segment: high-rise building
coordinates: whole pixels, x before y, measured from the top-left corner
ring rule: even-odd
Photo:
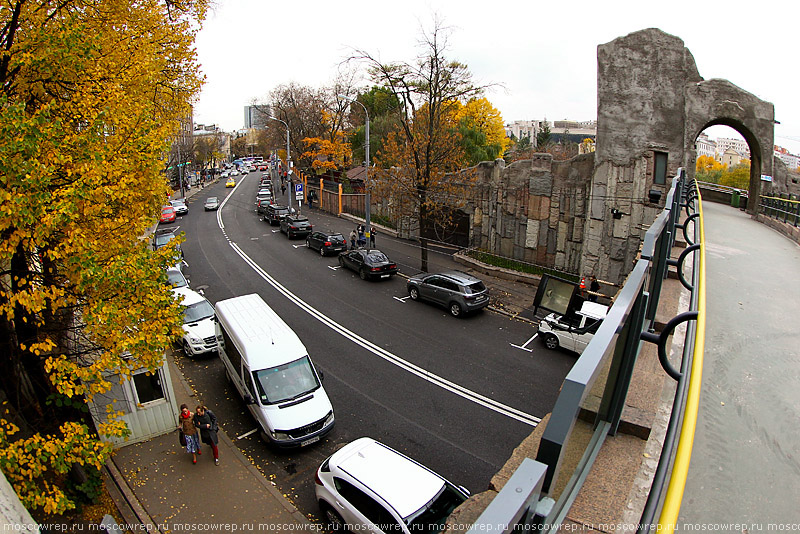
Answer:
[[[269,106],[263,105],[259,105],[255,106],[244,106],[244,129],[266,129],[270,114]]]

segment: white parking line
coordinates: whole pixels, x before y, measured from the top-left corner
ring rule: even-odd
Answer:
[[[251,435],[257,432],[258,430],[258,426],[250,431],[247,432],[241,435],[236,437],[237,440],[242,439]]]
[[[296,244],[292,245],[295,249],[300,248],[307,247],[307,244],[303,243],[304,244]]]
[[[400,298],[402,297],[393,296],[393,298],[401,302],[405,303],[406,300],[410,298],[408,296],[404,297]]]
[[[339,270],[341,267],[340,265],[332,266],[329,265],[328,268],[335,271],[335,270]]]
[[[524,350],[528,352],[533,352],[532,349],[528,349],[527,346],[530,343],[538,336],[538,332],[537,332],[522,345],[518,345],[511,343],[509,343],[511,346],[520,349]]]

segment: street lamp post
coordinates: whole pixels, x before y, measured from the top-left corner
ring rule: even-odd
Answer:
[[[338,95],[339,97],[352,103],[356,103],[364,109],[366,118],[365,127],[365,181],[368,187],[369,181],[370,155],[370,135],[369,131],[370,125],[369,113],[365,105],[356,99],[343,95]],[[370,219],[371,211],[370,207],[371,201],[369,190],[365,186],[365,234],[367,241],[366,247],[368,251],[371,240],[371,221]]]
[[[270,115],[269,118],[276,121],[281,122],[286,128],[286,147],[287,157],[286,164],[287,170],[286,168],[287,176],[290,172],[290,137],[289,128],[288,124],[284,121]],[[291,199],[294,194],[290,186],[290,200],[289,204],[291,205]],[[300,208],[300,204],[298,200],[298,212]]]

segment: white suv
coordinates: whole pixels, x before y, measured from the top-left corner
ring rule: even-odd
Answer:
[[[389,447],[370,438],[365,437],[347,444],[323,462],[315,477],[315,493],[326,521],[332,530],[361,530],[378,533],[390,532],[434,534],[441,531],[450,513],[469,497],[469,493],[464,487],[457,487],[436,473]]]
[[[198,293],[186,287],[180,287],[172,290],[179,299],[184,307],[184,315],[182,345],[186,357],[192,357],[218,351],[218,346],[215,328],[215,311],[210,302]]]
[[[594,302],[585,301],[580,310],[575,313],[563,316],[552,313],[545,317],[540,323],[538,332],[543,342],[548,349],[554,350],[561,347],[580,354],[591,340],[608,312],[608,307]]]

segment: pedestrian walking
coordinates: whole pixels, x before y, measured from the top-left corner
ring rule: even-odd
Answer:
[[[315,192],[312,189],[308,194],[308,198],[309,208],[312,208],[313,210],[313,203],[316,198]]]
[[[192,454],[193,458],[193,464],[196,464],[197,460],[197,455],[201,454],[200,449],[200,443],[198,433],[198,429],[194,426],[193,415],[186,404],[182,404],[180,407],[179,422],[178,428],[183,434],[185,438],[185,444],[186,452]]]
[[[356,243],[357,235],[355,230],[351,230],[350,234],[349,234],[351,246],[350,247],[353,251],[356,247]]]
[[[282,195],[285,195],[286,191],[286,187],[285,182],[282,178],[281,189]]]
[[[213,412],[202,405],[198,405],[193,420],[194,426],[200,430],[200,438],[202,442],[207,444],[211,447],[216,465],[219,465],[218,438],[217,433],[219,429],[217,418]]]
[[[375,248],[376,242],[376,231],[375,227],[371,227],[370,232],[370,246],[371,248]]]

